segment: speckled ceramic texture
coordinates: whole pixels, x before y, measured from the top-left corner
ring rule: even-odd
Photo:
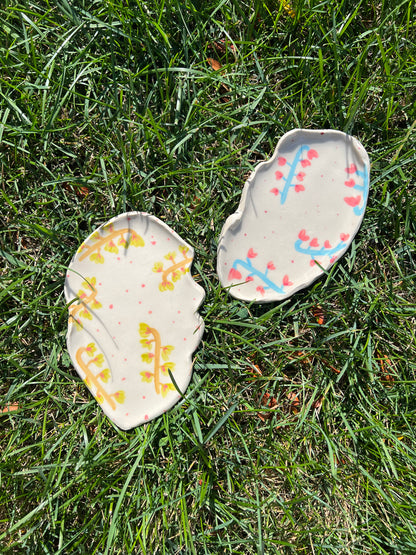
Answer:
[[[342,132],[333,130],[307,130],[300,129],[290,131],[281,138],[271,159],[258,165],[245,185],[238,210],[227,219],[221,233],[218,246],[217,271],[222,285],[227,288],[232,296],[246,301],[263,302],[279,301],[306,287],[315,280],[346,252],[359,228],[363,218],[368,196],[370,163],[367,153],[359,141]]]
[[[129,429],[157,417],[175,404],[182,397],[171,380],[172,376],[180,392],[185,392],[192,375],[192,355],[201,340],[204,324],[197,311],[204,298],[204,291],[192,278],[190,270],[194,254],[193,249],[178,235],[156,217],[140,212],[130,212],[118,216],[101,226],[85,240],[74,257],[66,273],[65,296],[69,306],[69,318],[67,340],[68,350],[75,368],[107,416],[122,429]]]

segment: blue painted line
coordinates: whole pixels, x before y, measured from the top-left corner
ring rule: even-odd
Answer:
[[[286,200],[290,187],[294,186],[292,183],[298,164],[303,153],[309,151],[310,147],[306,145],[302,145],[298,150],[291,164],[287,163],[290,167],[289,173],[286,179],[285,178],[286,183],[284,188],[281,194],[281,204],[284,204]]]
[[[267,277],[267,273],[268,272],[264,273],[255,268],[251,263],[250,259],[247,258],[245,261],[240,259],[236,259],[233,264],[231,268],[237,269],[237,265],[242,267],[249,272],[249,277],[254,275],[260,278],[269,288],[274,290],[279,293],[284,293],[283,287],[280,287]]]
[[[313,259],[317,256],[321,256],[323,255],[330,256],[341,250],[346,246],[346,242],[340,242],[337,246],[330,249],[323,247],[319,250],[317,250],[312,247],[305,248],[300,246],[303,244],[301,239],[298,239],[295,243],[294,247],[297,252],[304,254],[310,255]]]

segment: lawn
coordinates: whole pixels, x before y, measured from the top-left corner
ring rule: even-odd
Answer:
[[[1,190],[0,345],[1,361],[0,406],[0,552],[7,554],[199,554],[412,555],[416,552],[416,303],[416,7],[413,0],[292,0],[73,0],[2,0],[0,11],[0,130]],[[127,432],[117,428],[103,413],[74,370],[66,348],[67,308],[63,293],[65,271],[78,246],[100,223],[131,209],[148,212],[163,220],[195,248],[192,276],[207,292],[200,312],[206,324],[203,339],[194,356],[194,374],[184,399],[161,417]],[[258,162],[270,159],[279,138],[293,128],[342,130],[360,139],[371,159],[370,195],[363,223],[348,252],[318,281],[283,302],[253,305],[232,298],[216,276],[217,243],[224,220],[237,209],[244,182]]]

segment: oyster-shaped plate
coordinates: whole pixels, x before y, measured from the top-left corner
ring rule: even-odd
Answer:
[[[188,386],[192,372],[192,354],[201,340],[204,324],[197,310],[204,298],[204,291],[191,277],[190,271],[194,250],[165,224],[152,215],[139,212],[130,212],[118,216],[101,226],[84,241],[71,262],[66,275],[65,296],[69,306],[69,318],[67,340],[68,350],[77,371],[107,416],[122,429],[128,429],[155,418],[175,404]],[[172,382],[171,375],[178,388]]]
[[[284,299],[313,282],[341,256],[345,253],[359,228],[365,211],[369,187],[369,157],[360,142],[343,132],[331,130],[299,130],[291,130],[281,138],[271,159],[258,165],[245,184],[238,210],[227,219],[221,233],[218,246],[217,271],[222,285],[229,289],[230,294],[239,299],[257,302],[270,302]]]

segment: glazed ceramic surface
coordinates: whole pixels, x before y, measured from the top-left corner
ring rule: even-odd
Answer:
[[[239,299],[257,302],[267,302],[280,300],[309,285],[333,264],[348,248],[361,223],[366,205],[369,187],[369,158],[363,146],[354,138],[340,131],[326,130],[299,130],[288,131],[280,140],[273,156],[269,161],[259,164],[245,185],[237,212],[230,216],[225,223],[219,239],[217,269],[221,284],[229,289],[230,294]]]
[[[204,324],[197,310],[204,298],[204,290],[191,278],[190,269],[194,255],[193,249],[166,225],[155,217],[138,211],[119,215],[100,227],[88,237],[78,250],[67,271],[65,286],[65,296],[69,306],[69,318],[67,340],[68,350],[77,371],[107,416],[122,429],[128,429],[155,418],[175,404],[181,397],[171,379],[171,375],[182,393],[187,389],[192,373],[192,354],[201,340]]]

